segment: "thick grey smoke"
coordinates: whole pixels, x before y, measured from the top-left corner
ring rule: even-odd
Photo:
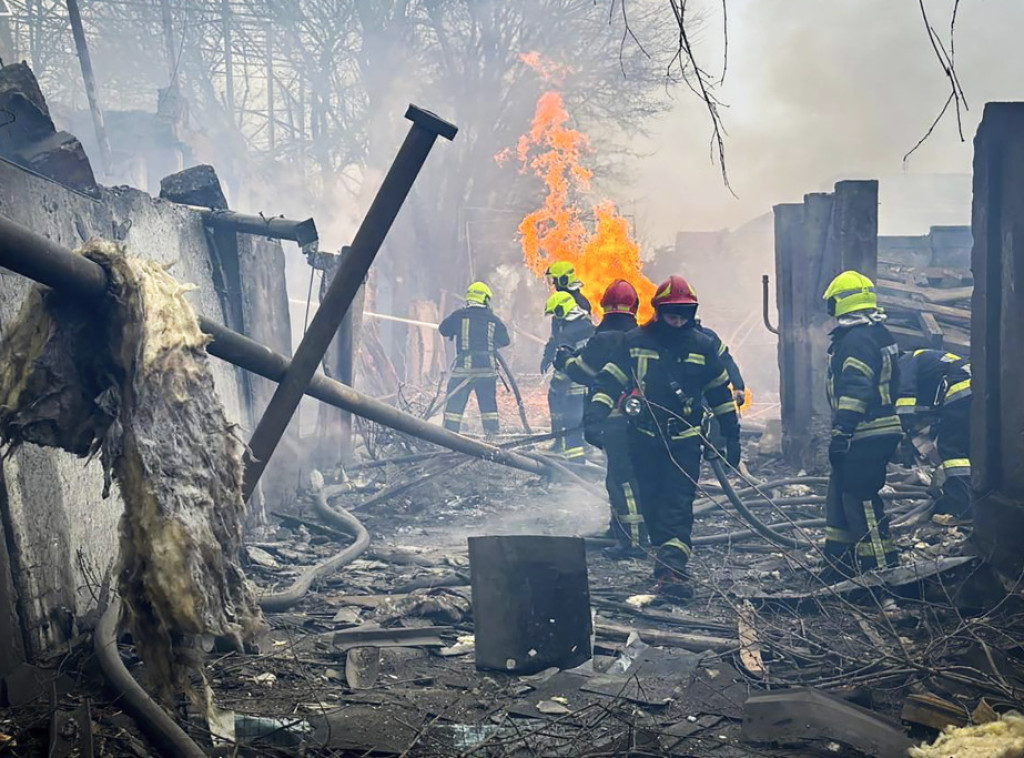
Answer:
[[[913,0],[791,0],[785,3],[730,0],[729,71],[721,95],[729,107],[722,112],[728,129],[727,158],[736,200],[722,185],[717,166],[710,165],[708,148],[709,124],[699,102],[681,90],[674,112],[660,121],[647,149],[653,153],[642,167],[637,202],[660,242],[669,243],[677,230],[734,227],[770,209],[772,204],[797,200],[806,192],[828,190],[838,178],[882,178],[880,220],[883,233],[922,233],[930,223],[969,223],[969,182],[930,179],[928,174],[970,174],[972,153],[971,141],[986,101],[1024,99],[1024,51],[1018,41],[1024,22],[1024,5],[1016,0],[961,0],[956,27],[955,63],[971,109],[964,116],[965,143],[959,140],[952,109],[923,146],[903,165],[902,157],[921,138],[947,98],[950,89],[927,38],[918,3]],[[701,52],[709,68],[721,64],[718,3],[708,3]],[[942,39],[947,41],[953,0],[925,0],[930,20]]]

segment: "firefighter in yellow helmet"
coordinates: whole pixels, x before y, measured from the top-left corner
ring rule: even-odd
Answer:
[[[585,463],[585,449],[584,432],[582,426],[587,387],[574,382],[563,370],[556,369],[549,385],[548,398],[552,432],[561,435],[556,439],[555,450],[560,451],[571,463]],[[549,297],[544,312],[552,318],[552,335],[545,347],[541,367],[542,374],[552,365],[559,347],[566,347],[578,352],[583,347],[594,333],[594,327],[587,312],[582,309],[570,292],[557,291]]]
[[[493,295],[487,284],[475,281],[467,290],[465,306],[455,311],[443,320],[438,329],[442,336],[455,342],[456,354],[449,378],[444,417],[444,427],[458,433],[470,393],[475,392],[485,434],[496,434],[500,430],[496,396],[497,367],[495,358],[497,350],[511,344],[506,326],[492,311],[490,305]]]
[[[832,413],[832,426],[829,456],[831,471],[826,507],[825,567],[820,577],[830,583],[850,577],[861,571],[895,565],[896,554],[889,536],[889,521],[879,494],[885,483],[887,464],[895,452],[902,434],[901,424],[895,410],[899,379],[898,347],[885,325],[886,315],[878,308],[874,285],[869,278],[856,271],[844,271],[833,279],[823,295],[829,314],[835,317],[828,357],[828,391]]]
[[[545,275],[555,292],[564,292],[571,295],[579,308],[589,315],[592,311],[591,302],[582,294],[583,282],[579,280],[574,266],[566,261],[556,261],[550,265],[546,271]]]

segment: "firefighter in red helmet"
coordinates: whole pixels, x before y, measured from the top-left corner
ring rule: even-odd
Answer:
[[[629,421],[630,452],[639,489],[640,509],[656,553],[654,575],[658,592],[681,599],[693,596],[686,568],[690,557],[693,510],[702,457],[702,423],[705,405],[718,420],[725,443],[725,459],[731,467],[740,464],[739,422],[736,404],[729,388],[728,374],[719,353],[718,344],[697,326],[697,295],[682,276],[672,276],[659,286],[651,302],[656,312],[653,321],[626,334],[615,358],[607,363],[599,373],[587,413],[588,426],[602,424],[618,406]]]
[[[638,491],[629,450],[628,422],[619,409],[615,408],[602,423],[586,430],[587,441],[605,451],[607,465],[605,482],[612,511],[608,535],[616,540],[616,546],[606,551],[609,557],[617,559],[643,556],[643,547],[647,542],[646,528],[639,508]],[[605,291],[600,302],[603,317],[594,334],[580,351],[575,351],[562,347],[556,352],[554,364],[575,382],[587,386],[589,400],[593,397],[596,377],[605,364],[612,360],[622,343],[626,333],[636,328],[639,298],[635,289],[629,282],[620,279],[612,283]]]

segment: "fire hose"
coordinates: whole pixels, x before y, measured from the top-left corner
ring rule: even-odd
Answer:
[[[529,435],[533,433],[528,421],[527,416],[521,394],[512,372],[500,351],[495,351],[498,364],[505,374],[516,401],[522,424],[525,432]]]
[[[308,592],[314,581],[335,571],[344,565],[351,562],[365,551],[369,545],[370,539],[368,532],[356,518],[342,508],[329,506],[325,497],[323,476],[315,469],[311,474],[314,507],[318,515],[323,519],[354,537],[354,542],[329,558],[307,569],[285,590],[262,597],[259,602],[262,610],[274,612],[286,610],[299,602]]]
[[[121,602],[115,596],[109,603],[94,631],[93,638],[95,653],[104,678],[117,695],[117,700],[135,718],[162,755],[172,758],[206,758],[206,754],[184,731],[165,710],[152,700],[126,669],[119,653],[117,641]]]

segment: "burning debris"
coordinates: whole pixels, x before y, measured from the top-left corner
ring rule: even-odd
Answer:
[[[59,448],[80,456],[101,455],[108,486],[115,481],[126,506],[121,522],[119,589],[137,647],[156,686],[166,694],[185,685],[191,664],[181,644],[190,635],[218,635],[240,648],[262,621],[238,560],[243,512],[241,445],[224,416],[207,363],[205,347],[210,339],[199,330],[195,312],[184,296],[190,288],[175,281],[161,265],[129,257],[122,248],[106,242],[90,242],[78,252],[108,272],[112,297],[100,308],[38,286],[31,291],[17,322],[9,327],[1,350],[8,359],[0,369],[0,436],[14,447],[26,442]]]

